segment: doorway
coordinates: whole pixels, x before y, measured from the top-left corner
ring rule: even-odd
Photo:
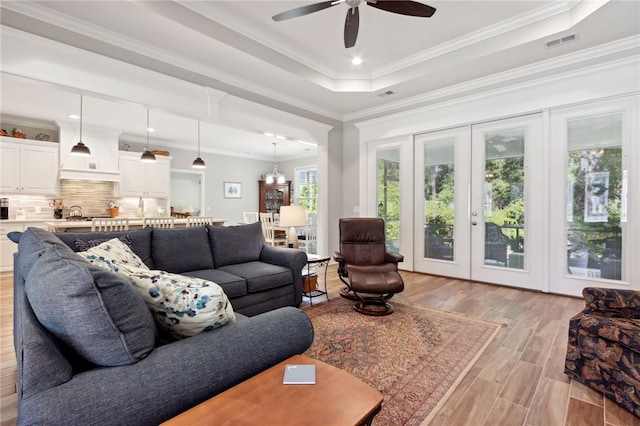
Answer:
[[[206,216],[205,203],[204,172],[187,170],[171,169],[171,207],[175,212],[182,213],[189,213],[194,216]]]

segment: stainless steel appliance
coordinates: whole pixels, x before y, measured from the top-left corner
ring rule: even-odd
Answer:
[[[9,219],[9,199],[7,198],[0,198],[0,220],[4,220]]]

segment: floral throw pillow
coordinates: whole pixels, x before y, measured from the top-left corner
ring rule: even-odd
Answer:
[[[151,311],[159,326],[177,339],[192,336],[204,331],[209,331],[237,321],[231,304],[221,287],[213,282],[198,278],[169,273],[162,271],[139,268],[136,272],[132,270],[128,277]]]
[[[190,277],[158,270],[150,270],[134,252],[124,243],[116,238],[77,254],[95,265],[128,278],[137,292],[143,299],[151,311],[156,321],[157,325],[177,339],[191,336],[236,322],[235,315],[231,304],[221,287],[217,284],[200,278]]]
[[[124,269],[124,275],[126,275],[126,271],[128,267],[149,269],[144,263],[132,250],[128,245],[117,238],[114,238],[98,245],[76,253],[91,263],[109,271],[118,273],[120,269]]]

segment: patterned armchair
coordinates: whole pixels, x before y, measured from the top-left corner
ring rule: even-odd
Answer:
[[[640,291],[594,288],[585,288],[582,292],[586,302],[586,308],[570,320],[567,352],[565,366],[565,373],[574,379],[600,392],[640,418]]]

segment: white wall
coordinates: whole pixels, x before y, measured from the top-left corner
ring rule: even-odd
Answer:
[[[243,221],[243,211],[258,211],[258,181],[263,173],[273,167],[270,161],[253,160],[201,152],[201,158],[206,162],[205,177],[205,207],[201,214],[218,218],[226,219],[225,226],[235,225]],[[192,170],[191,165],[197,154],[197,151],[171,149],[170,153],[173,158],[171,168],[175,170]],[[223,182],[238,182],[242,184],[242,196],[238,199],[224,198]]]

